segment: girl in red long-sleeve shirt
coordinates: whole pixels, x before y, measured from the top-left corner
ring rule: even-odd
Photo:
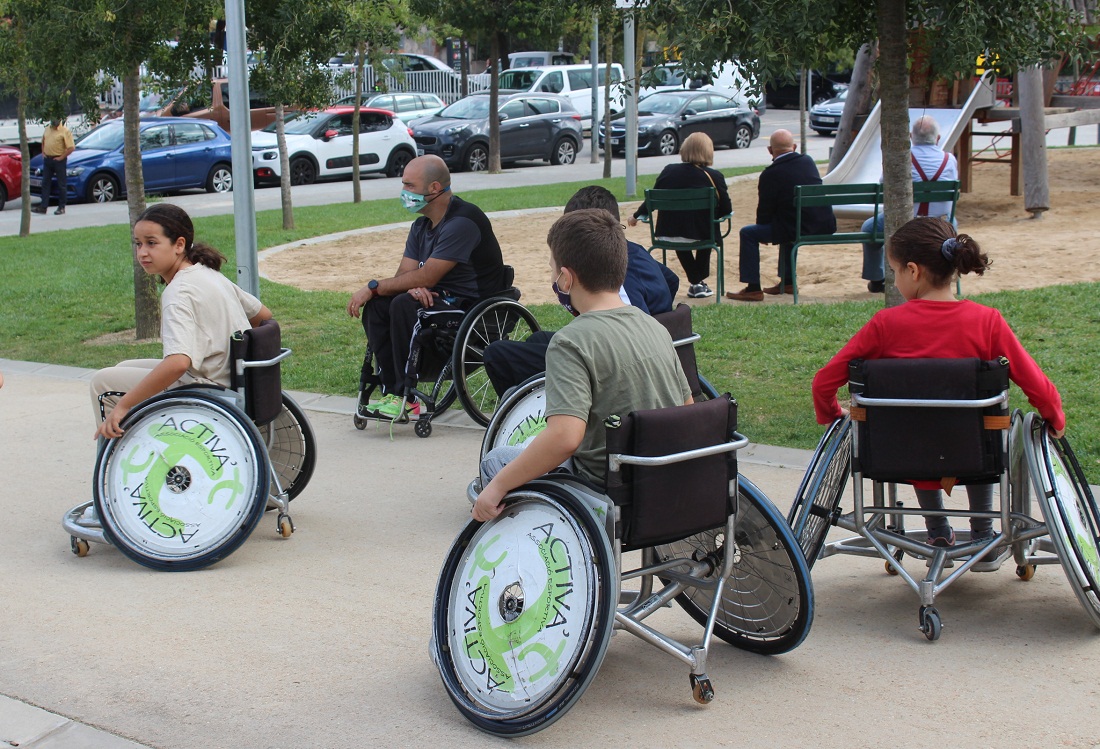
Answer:
[[[971,236],[956,233],[952,225],[938,218],[918,217],[908,222],[892,236],[887,249],[887,259],[894,272],[896,286],[907,302],[878,312],[816,375],[812,384],[816,420],[823,425],[846,413],[835,397],[839,388],[848,382],[848,363],[855,359],[904,358],[978,358],[988,360],[1005,356],[1010,362],[1010,376],[1047,423],[1056,438],[1064,434],[1065,417],[1058,391],[1023,347],[998,311],[967,300],[955,300],[950,286],[956,274],[983,273],[991,262]],[[922,509],[943,510],[943,500],[937,482],[919,481],[913,483]],[[954,533],[945,517],[926,517],[929,542],[947,547],[954,543]],[[992,485],[967,485],[971,511],[987,511],[992,509]],[[992,521],[988,518],[972,518],[971,525],[972,538],[978,540],[992,536]]]

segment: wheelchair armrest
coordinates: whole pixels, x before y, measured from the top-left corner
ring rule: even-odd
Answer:
[[[279,363],[289,357],[292,353],[292,349],[286,348],[280,348],[280,354],[270,359],[264,360],[253,360],[237,359],[236,363],[237,373],[238,376],[243,376],[245,369],[252,368],[256,368],[272,366]]]
[[[608,454],[608,461],[609,471],[619,471],[622,465],[655,466],[663,466],[718,454],[736,451],[745,447],[749,444],[749,439],[735,431],[733,441],[661,456],[637,456],[622,454]]]

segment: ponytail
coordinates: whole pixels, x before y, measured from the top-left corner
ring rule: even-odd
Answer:
[[[889,242],[889,252],[891,257],[903,266],[911,262],[926,269],[930,276],[933,286],[940,288],[949,285],[956,274],[963,275],[970,273],[982,275],[991,264],[987,255],[982,252],[976,240],[965,234],[956,234],[954,227],[949,223],[937,217],[916,217],[909,221],[893,234]]]
[[[180,237],[185,238],[185,256],[189,262],[206,266],[218,272],[227,258],[217,250],[207,244],[194,241],[195,232],[192,220],[184,210],[175,204],[167,203],[156,203],[141,213],[135,223],[142,221],[150,221],[159,225],[168,239],[174,243]]]

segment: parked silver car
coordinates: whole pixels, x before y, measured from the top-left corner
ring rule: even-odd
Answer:
[[[834,135],[839,126],[840,119],[847,99],[848,89],[844,89],[837,96],[811,108],[810,113],[810,127],[820,135],[829,136]]]

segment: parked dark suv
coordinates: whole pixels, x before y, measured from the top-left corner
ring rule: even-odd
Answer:
[[[553,165],[574,163],[582,142],[581,116],[567,98],[547,93],[522,93],[499,96],[500,140],[501,160],[505,162],[530,159],[546,160]],[[412,128],[419,155],[430,154],[438,155],[453,169],[483,171],[488,168],[489,140],[489,94],[484,92],[470,95],[447,107],[437,114],[414,122]]]

